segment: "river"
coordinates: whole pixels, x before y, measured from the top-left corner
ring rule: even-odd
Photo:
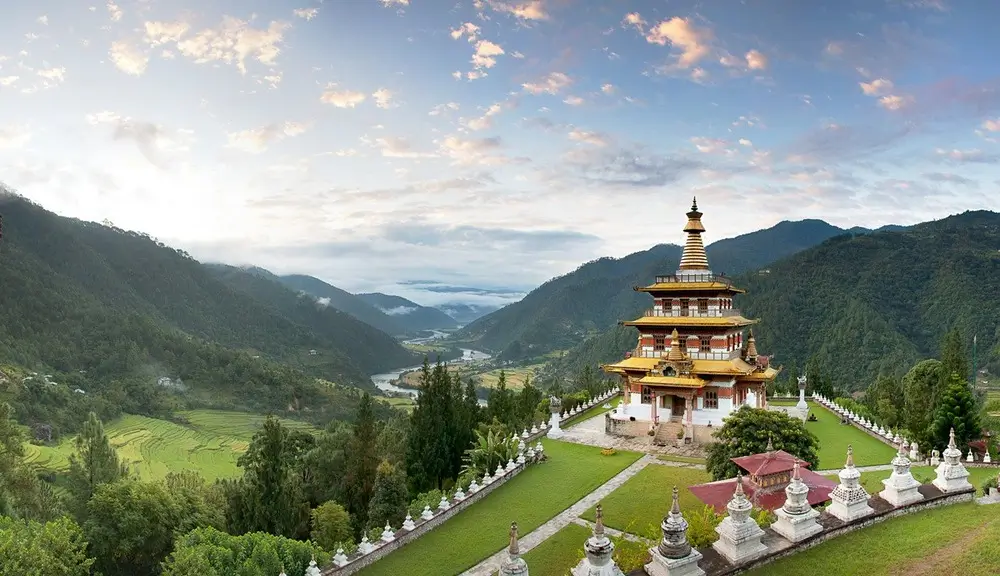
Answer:
[[[421,369],[422,365],[418,365],[389,372],[372,375],[371,380],[378,389],[388,392],[406,394],[414,397],[418,395],[418,390],[396,386],[395,383],[403,373]],[[491,355],[481,351],[467,348],[461,348],[463,354],[461,358],[448,361],[450,365],[462,364],[489,359]],[[404,344],[426,344],[432,341],[446,337],[449,333],[433,330],[431,336],[416,338],[404,341]]]

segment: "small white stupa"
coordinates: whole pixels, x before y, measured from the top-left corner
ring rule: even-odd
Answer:
[[[315,555],[313,555],[307,568],[305,571],[304,576],[321,576],[321,572],[315,560]]]
[[[752,508],[751,502],[746,498],[743,486],[742,474],[738,474],[736,480],[736,487],[732,498],[727,505],[728,515],[715,529],[720,538],[712,544],[713,548],[735,566],[757,558],[767,552],[767,547],[760,542],[764,532],[750,515]]]
[[[407,531],[411,531],[415,529],[415,524],[409,512],[406,516],[402,525],[402,529]]]
[[[968,480],[969,473],[960,461],[961,452],[957,447],[955,441],[954,428],[951,428],[948,447],[943,452],[944,460],[936,467],[936,477],[933,484],[943,492],[951,492],[974,489]]]
[[[602,505],[598,503],[595,514],[595,525],[592,536],[584,543],[585,558],[571,570],[572,576],[624,576],[623,572],[618,568],[612,557],[615,549],[614,543],[606,536],[603,523]]]
[[[882,481],[885,487],[879,494],[882,499],[897,507],[921,500],[925,497],[917,491],[921,484],[914,479],[910,470],[910,461],[907,456],[905,444],[900,444],[896,455],[891,462],[893,470],[889,478]]]
[[[343,548],[338,548],[333,558],[333,562],[335,566],[342,567],[348,563],[348,558],[344,552]]]
[[[510,530],[510,540],[508,550],[508,555],[501,564],[498,576],[528,576],[529,572],[526,562],[520,557],[516,522],[512,522]]]
[[[674,485],[672,506],[670,512],[663,520],[661,524],[662,538],[658,546],[650,549],[651,562],[644,566],[645,571],[648,576],[705,576],[705,571],[698,566],[698,561],[703,557],[701,553],[692,548],[686,537],[686,531],[689,525],[682,515],[679,506],[678,488]]]
[[[830,514],[846,522],[872,514],[874,510],[868,504],[869,495],[859,481],[861,474],[854,465],[853,458],[853,447],[848,444],[847,457],[844,469],[839,473],[840,483],[830,494],[832,502],[827,510]]]
[[[808,501],[809,487],[801,479],[799,464],[797,459],[793,464],[793,472],[791,480],[785,489],[786,499],[782,507],[774,511],[778,519],[770,526],[773,530],[792,542],[798,542],[823,530],[816,520],[820,513],[812,508]]]

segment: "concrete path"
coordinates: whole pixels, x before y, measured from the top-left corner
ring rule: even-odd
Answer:
[[[673,454],[692,457],[703,457],[704,453],[699,449],[693,446],[657,446],[652,443],[652,438],[648,436],[632,437],[611,436],[605,432],[605,418],[604,413],[596,416],[575,424],[564,430],[564,434],[559,440],[580,444],[620,450],[626,450],[654,454]]]
[[[583,513],[592,507],[652,462],[656,457],[649,455],[645,455],[604,484],[593,491],[571,506],[528,534],[519,537],[520,552],[524,554],[540,544],[550,536],[573,522]],[[490,576],[496,573],[507,553],[505,546],[503,549],[461,574],[461,576]]]

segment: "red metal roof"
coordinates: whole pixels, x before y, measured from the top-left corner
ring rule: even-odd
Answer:
[[[809,463],[803,460],[799,459],[793,455],[782,450],[768,452],[730,459],[732,462],[750,474],[760,476],[774,474],[792,470],[794,466],[794,462],[798,461],[800,468],[808,467]]]
[[[736,485],[736,478],[689,487],[689,490],[704,503],[713,506],[718,513],[726,513],[726,506],[735,491]],[[779,489],[760,490],[744,476],[743,481],[743,487],[747,497],[756,507],[772,510],[779,508],[784,504],[786,495],[783,486]],[[830,499],[829,494],[836,487],[837,483],[809,470],[800,468],[800,475],[804,483],[809,487],[808,502],[812,506],[825,502]]]

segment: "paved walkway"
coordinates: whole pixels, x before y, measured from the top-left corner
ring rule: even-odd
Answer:
[[[893,466],[890,464],[879,464],[881,465],[861,466],[857,466],[856,469],[862,472],[873,471],[879,471],[892,470]],[[844,468],[837,468],[835,469],[820,470],[815,472],[822,475],[837,474]],[[913,464],[916,465],[923,465],[921,464]]]
[[[520,553],[525,553],[537,546],[552,535],[576,520],[583,513],[595,505],[625,482],[654,461],[655,457],[647,454],[638,460],[604,484],[596,489],[568,508],[531,532],[519,538]],[[502,560],[506,558],[507,552],[505,548],[461,574],[461,576],[491,576],[498,571]]]
[[[612,436],[605,433],[605,418],[604,413],[575,424],[564,430],[564,434],[560,440],[581,444],[623,450],[642,452],[648,454],[673,454],[691,457],[703,457],[705,453],[693,445],[680,447],[674,446],[657,446],[652,443],[652,438],[648,436],[635,437],[635,438]]]

